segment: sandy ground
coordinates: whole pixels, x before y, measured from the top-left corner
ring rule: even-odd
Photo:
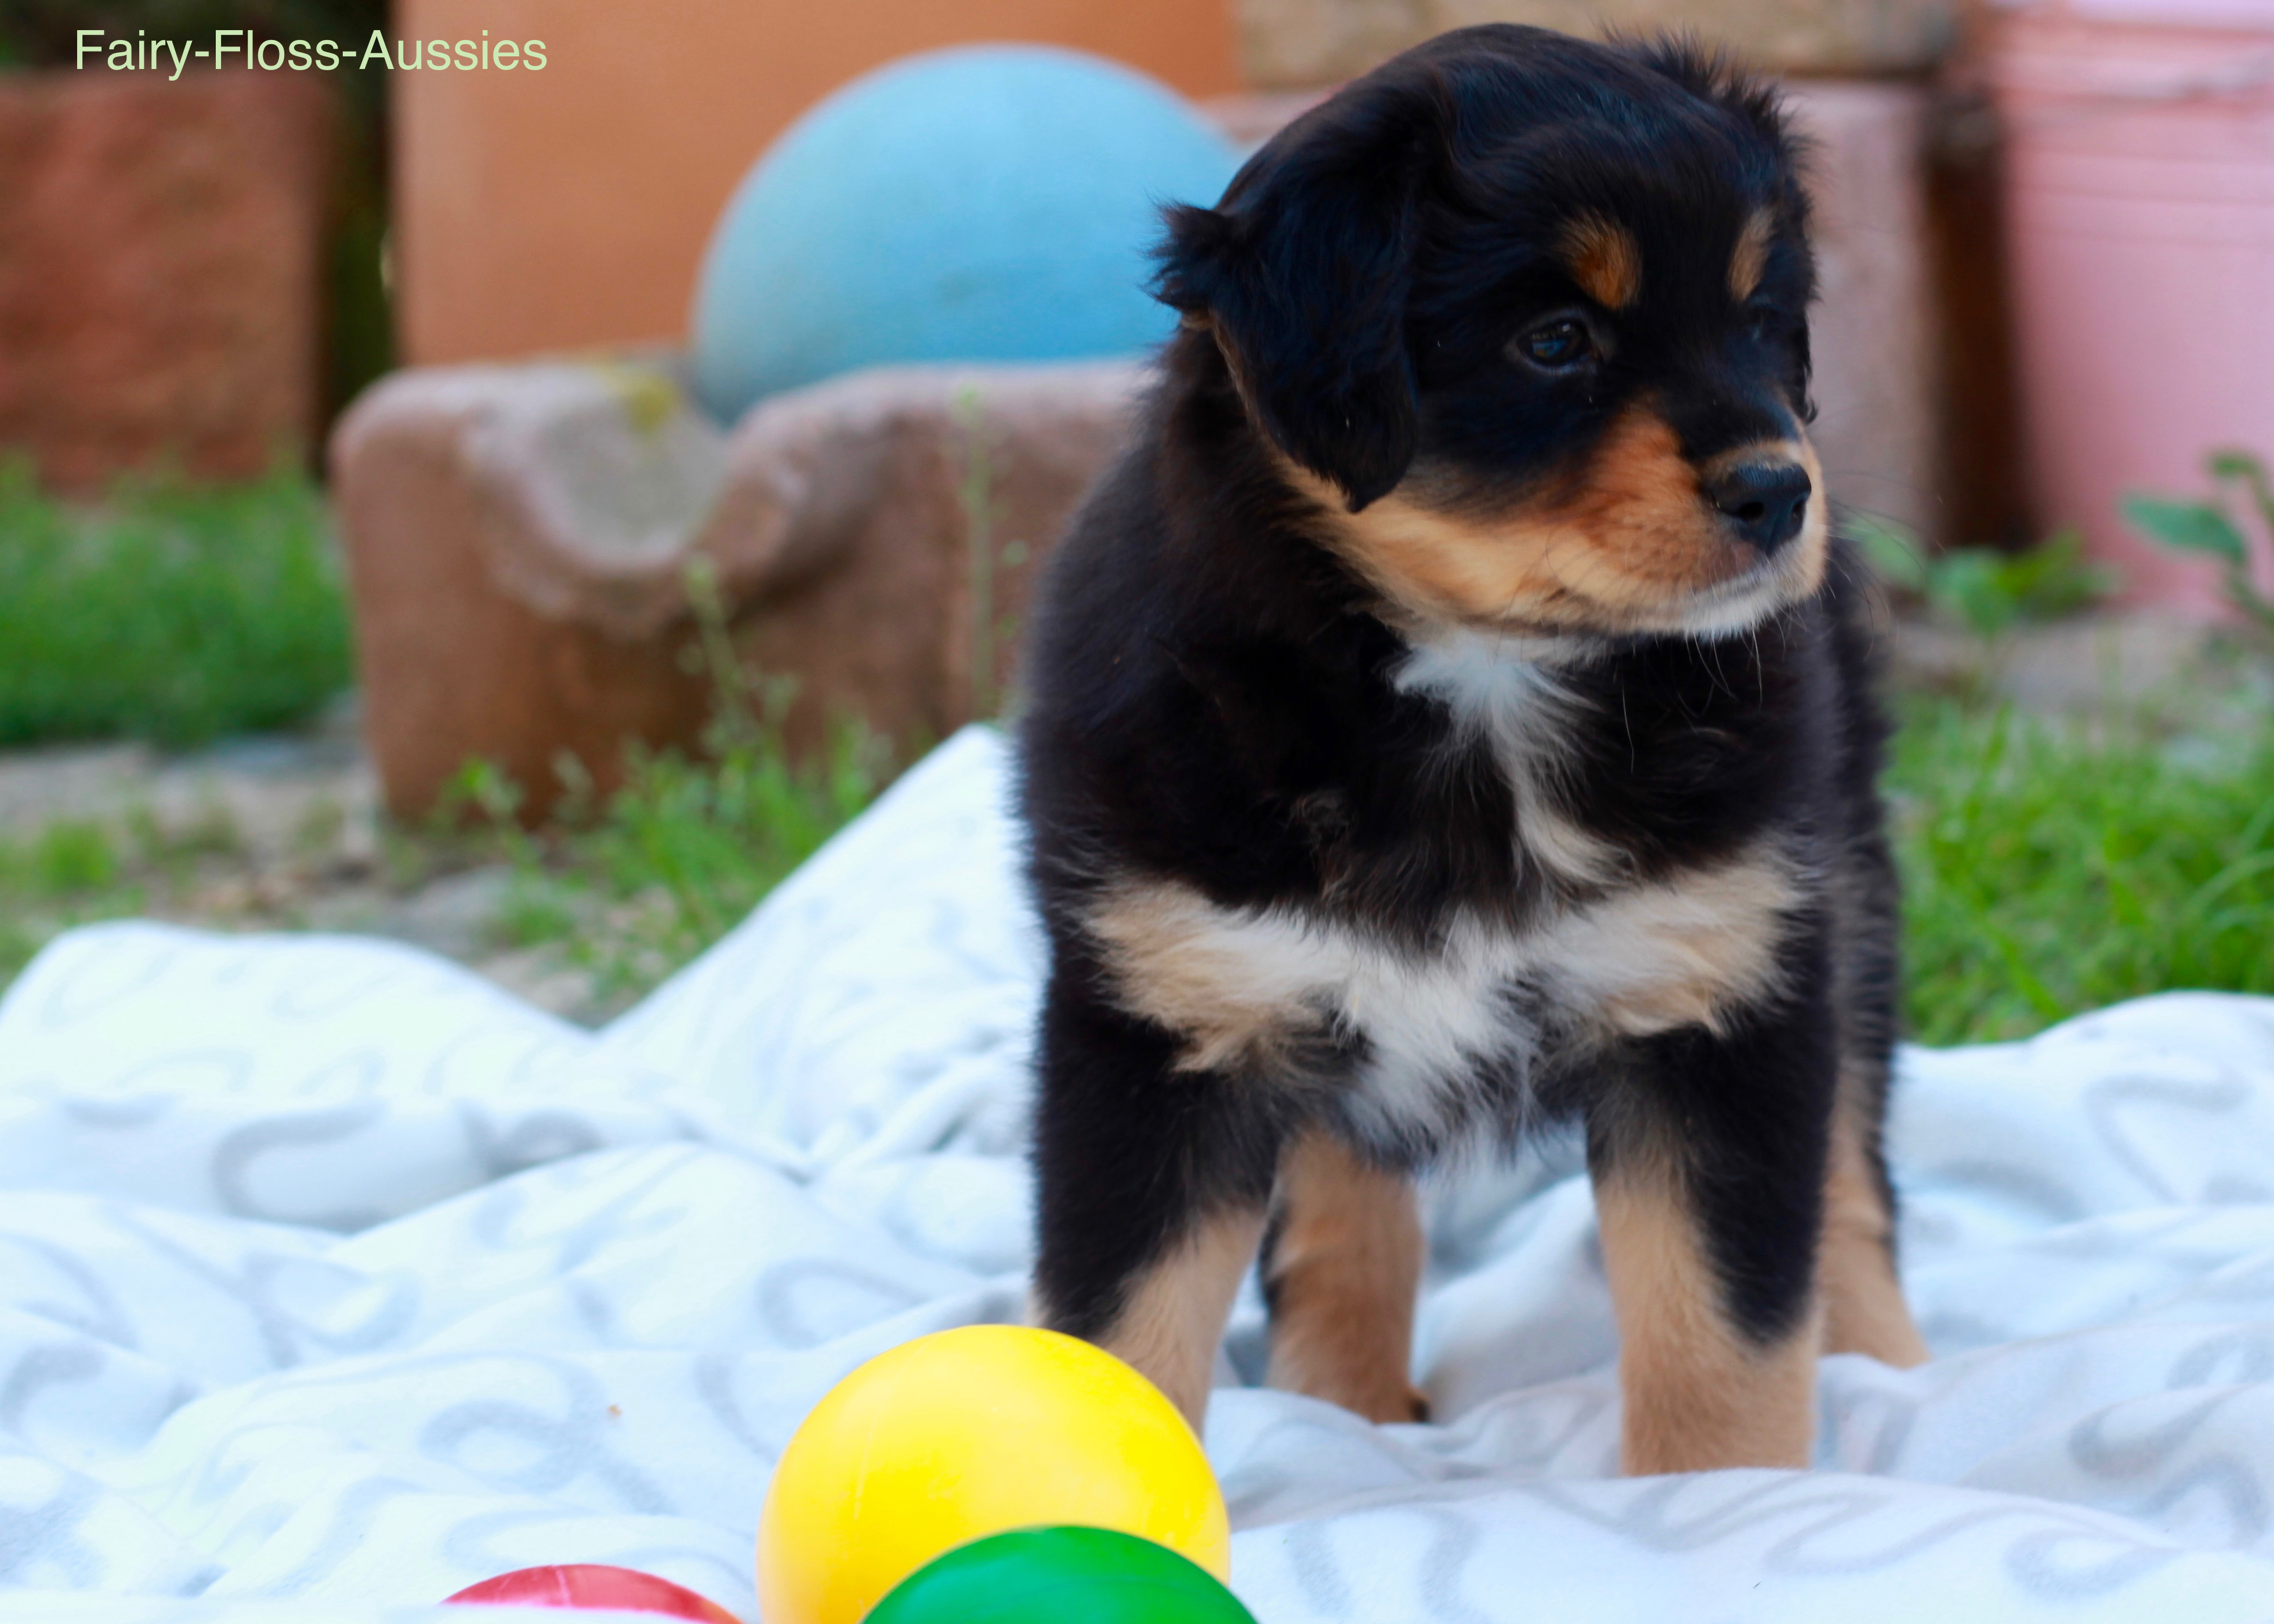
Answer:
[[[442,843],[388,831],[380,811],[377,778],[356,736],[352,710],[346,707],[310,734],[251,736],[185,756],[166,756],[138,744],[61,746],[0,754],[0,838],[25,845],[57,824],[94,823],[117,831],[156,829],[182,850],[178,878],[149,887],[151,915],[220,929],[291,929],[373,934],[417,944],[465,964],[543,1006],[577,1019],[602,1012],[589,979],[551,948],[509,950],[499,942],[495,923],[510,874],[501,863],[471,866]]]

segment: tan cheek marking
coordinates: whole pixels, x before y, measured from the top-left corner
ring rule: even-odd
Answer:
[[[1499,620],[1514,616],[1548,624],[1559,623],[1548,611],[1559,590],[1541,559],[1553,538],[1520,522],[1487,527],[1429,509],[1394,492],[1357,515],[1344,513],[1327,483],[1289,463],[1283,470],[1289,482],[1313,500],[1321,511],[1329,543],[1390,601],[1425,619]]]
[[[1260,1211],[1234,1211],[1208,1216],[1164,1259],[1136,1278],[1122,1310],[1098,1344],[1142,1372],[1174,1402],[1197,1433],[1203,1426],[1216,1348],[1240,1281],[1255,1254],[1265,1219]]]
[[[1775,222],[1773,210],[1764,206],[1751,215],[1741,230],[1728,267],[1729,288],[1736,300],[1741,304],[1750,298],[1759,284],[1766,269],[1766,258],[1773,236]]]
[[[1819,1259],[1819,1275],[1826,1312],[1825,1342],[1827,1351],[1861,1353],[1902,1369],[1926,1363],[1930,1356],[1905,1301],[1892,1253],[1890,1216],[1879,1195],[1863,1147],[1863,1125],[1844,1111],[1835,1124],[1832,1159],[1827,1177],[1824,1235]]]
[[[1700,492],[1696,470],[1682,455],[1678,438],[1670,425],[1653,413],[1637,410],[1625,414],[1606,438],[1594,458],[1585,486],[1567,510],[1576,529],[1597,540],[1592,553],[1600,560],[1601,590],[1613,603],[1623,598],[1654,598],[1664,587],[1698,587],[1731,572],[1731,552]]]
[[[1639,247],[1628,229],[1600,216],[1589,215],[1574,222],[1563,233],[1563,252],[1575,281],[1590,297],[1610,310],[1623,309],[1633,301],[1639,289],[1641,272]]]
[[[1774,989],[1780,971],[1775,951],[1782,921],[1803,901],[1798,875],[1781,853],[1765,849],[1720,867],[1624,891],[1558,924],[1542,954],[1543,963],[1568,986],[1595,1024],[1615,1034],[1638,1037],[1695,1024],[1717,1032],[1730,1008],[1757,1001]]]
[[[1183,886],[1129,884],[1111,890],[1087,921],[1091,932],[1105,948],[1121,1006],[1180,1035],[1186,1041],[1177,1064],[1186,1071],[1276,1070],[1294,1036],[1319,1028],[1322,1018],[1306,997],[1317,978],[1295,927],[1271,921],[1231,923],[1202,897]]]
[[[1290,482],[1318,503],[1328,539],[1386,596],[1419,616],[1585,629],[1649,628],[1666,623],[1677,599],[1732,575],[1743,564],[1720,531],[1671,427],[1647,410],[1636,410],[1613,425],[1581,476],[1558,494],[1480,519],[1431,509],[1396,492],[1354,515],[1338,510],[1330,486],[1288,463],[1282,467]]]
[[[1412,1328],[1425,1250],[1411,1181],[1366,1163],[1330,1136],[1312,1132],[1291,1147],[1280,1169],[1281,1219],[1270,1260],[1274,1306],[1268,1384],[1333,1402],[1376,1422],[1412,1422],[1425,1414],[1423,1402],[1409,1380]]]
[[[1675,1182],[1660,1169],[1637,1167],[1599,1181],[1596,1192],[1603,1252],[1621,1337],[1620,1376],[1623,1402],[1622,1470],[1638,1475],[1743,1467],[1806,1468],[1812,1454],[1816,1361],[1821,1330],[1812,1318],[1775,1347],[1760,1348],[1729,1324],[1695,1225],[1678,1201]]]

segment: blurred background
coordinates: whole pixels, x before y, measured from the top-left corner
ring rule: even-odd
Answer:
[[[1826,292],[1816,319],[1820,444],[1843,521],[1886,577],[1900,738],[1893,782],[1909,885],[1913,1026],[1932,1039],[2022,1034],[2075,1009],[2170,985],[2274,989],[2274,0],[842,0],[823,6],[712,0],[0,0],[0,981],[72,922],[139,912],[216,925],[370,929],[426,944],[580,1019],[609,1013],[701,948],[932,741],[1015,705],[1020,620],[1030,571],[1118,438],[1164,313],[1141,291],[1156,204],[1212,198],[1244,153],[1339,83],[1447,26],[1513,19],[1569,30],[1686,27],[1782,81],[1814,153]],[[207,48],[229,30],[231,67],[148,52]]]

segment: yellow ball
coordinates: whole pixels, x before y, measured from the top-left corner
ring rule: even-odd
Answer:
[[[890,1350],[857,1369],[822,1400],[793,1437],[777,1465],[759,1526],[757,1582],[764,1624],[856,1624],[901,1579],[947,1550],[977,1538],[1026,1526],[1079,1524],[1119,1530],[1166,1545],[1221,1579],[1229,1579],[1229,1527],[1223,1496],[1200,1444],[1177,1409],[1134,1369],[1089,1344],[1050,1331],[978,1325],[926,1336]]]

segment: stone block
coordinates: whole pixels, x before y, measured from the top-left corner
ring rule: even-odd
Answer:
[[[1268,89],[1314,86],[1354,78],[1402,50],[1449,29],[1491,22],[1529,24],[1586,36],[1678,30],[1724,47],[1754,67],[1774,71],[1832,75],[1871,75],[1918,71],[1939,61],[1953,41],[1954,8],[1949,0],[1234,0],[1241,61],[1251,83]]]
[[[572,752],[605,790],[620,780],[624,744],[690,745],[700,733],[709,690],[683,658],[692,635],[686,571],[698,556],[713,570],[741,646],[757,668],[797,680],[787,725],[794,750],[818,748],[837,717],[857,717],[910,751],[992,708],[1013,676],[1018,628],[1035,566],[1126,432],[1143,372],[1120,364],[876,369],[772,397],[724,434],[689,403],[668,368],[633,362],[413,370],[381,381],[350,411],[334,437],[333,464],[355,607],[368,737],[394,813],[420,817],[468,758],[495,760],[532,793],[526,811],[540,816],[557,795],[556,757]]]
[[[91,491],[116,474],[167,460],[196,477],[237,477],[261,473],[277,455],[306,448],[319,429],[324,222],[334,127],[328,94],[312,74],[196,71],[170,84],[158,74],[41,72],[0,75],[0,454],[27,453],[46,484],[65,491]]]

